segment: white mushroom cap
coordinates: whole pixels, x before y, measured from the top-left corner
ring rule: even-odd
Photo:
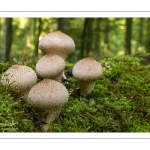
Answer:
[[[77,62],[74,66],[72,72],[74,77],[79,80],[85,80],[83,81],[89,80],[87,81],[96,80],[101,77],[103,73],[103,69],[101,65],[97,61],[90,57],[86,57],[88,58],[85,58]]]
[[[50,33],[44,36],[39,42],[39,50],[40,48],[42,52],[43,51],[45,54],[49,54],[48,53],[60,55],[63,59],[66,59],[69,54],[73,52],[75,48],[75,44],[72,38],[69,36],[60,31],[56,31],[51,33]]]
[[[47,123],[51,122],[49,121],[54,121],[56,117],[58,117],[61,108],[68,100],[69,95],[68,91],[65,86],[61,83],[57,81],[49,79],[44,79],[38,83],[32,87],[32,88],[29,93],[28,97],[29,101],[33,107],[37,110],[38,110],[39,116],[41,121]]]
[[[78,80],[78,83],[80,87],[81,93],[84,97],[85,96],[88,94],[94,89],[95,81],[101,77],[103,73],[103,69],[99,62],[98,62],[94,59],[90,57],[88,57],[83,59],[82,59],[75,64],[73,68],[72,73],[74,77],[74,78]]]
[[[60,81],[62,77],[64,69],[65,69],[65,60],[61,57],[57,55],[53,54],[48,54],[46,55],[45,55],[39,59],[36,65],[36,71],[39,77],[40,76],[42,78],[48,78]]]
[[[14,91],[17,87],[17,89],[25,90],[29,89],[34,85],[36,84],[37,80],[37,76],[34,70],[31,68],[27,66],[21,65],[15,65],[11,67],[2,75],[1,80],[1,82],[3,86],[9,86],[11,83],[11,86],[15,87]]]

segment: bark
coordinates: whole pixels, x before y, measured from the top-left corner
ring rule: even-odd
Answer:
[[[125,39],[125,54],[127,55],[131,54],[131,45],[132,31],[132,18],[126,18],[126,26]]]
[[[86,48],[85,46],[86,52],[86,57],[90,56],[90,51],[93,51],[93,46],[92,48],[93,44],[93,26],[94,18],[88,18],[88,23],[86,29],[86,33],[87,31],[86,36],[86,42],[85,40],[86,44]]]
[[[148,18],[147,23],[147,40],[146,44],[147,42],[146,47],[146,51],[149,52],[150,52],[150,18]]]
[[[58,18],[58,30],[62,31],[63,33],[67,33],[68,27],[68,18]]]
[[[33,32],[35,32],[34,37],[34,51],[35,57],[38,57],[38,47],[40,34],[42,30],[42,19],[40,18],[34,18],[34,28]]]
[[[96,21],[96,29],[94,43],[95,43],[94,46],[94,57],[100,57],[102,52],[101,51],[101,26],[102,18],[97,18]]]
[[[105,50],[109,50],[109,19],[107,19],[109,18],[105,19],[105,31],[104,38],[105,48],[106,46]]]
[[[140,46],[142,44],[143,34],[143,24],[144,18],[140,18],[140,23],[139,36],[139,41],[138,39]]]
[[[0,52],[2,48],[1,46],[2,44],[2,20],[1,22],[2,19],[0,17]]]
[[[84,58],[84,51],[85,44],[84,40],[85,42],[86,30],[87,22],[87,18],[85,18],[83,29],[82,35],[81,38],[81,49],[80,58]]]
[[[4,56],[6,59],[6,61],[9,61],[10,52],[11,52],[12,38],[12,18],[7,18],[5,19],[4,30],[4,37],[3,46]]]
[[[139,18],[139,25],[138,32],[139,30],[138,35],[138,40],[136,48],[136,51],[138,51],[140,47],[143,47],[143,29],[144,23],[143,25],[144,18]]]
[[[93,39],[93,33],[92,35],[93,30],[92,32],[93,26],[92,28],[93,22],[94,19],[92,18],[85,18],[83,30],[81,38],[81,53],[80,58],[82,58],[86,56],[86,57],[89,56],[89,52],[91,51]]]

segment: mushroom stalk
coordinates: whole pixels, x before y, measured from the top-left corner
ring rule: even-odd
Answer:
[[[26,102],[27,101],[29,92],[31,88],[27,89],[22,92],[23,98]]]
[[[73,68],[72,73],[74,77],[78,82],[80,89],[81,95],[85,96],[91,93],[94,88],[96,80],[97,80],[101,77],[103,73],[103,69],[99,62],[98,62],[92,58],[91,57],[87,57],[87,58],[82,59],[75,64]]]
[[[63,76],[63,72],[61,73],[60,74],[56,76],[51,78],[51,79],[61,82],[61,80]]]
[[[41,111],[39,110],[37,111],[39,116],[39,118],[42,123],[48,123],[52,122],[57,118],[58,118],[61,111],[61,108],[50,108],[52,109],[47,109],[43,111],[42,109]]]
[[[93,90],[95,85],[95,81],[78,81],[78,84],[80,88],[80,94],[85,97],[86,95],[90,94]]]
[[[41,123],[41,128],[42,132],[47,132],[48,131],[50,126],[49,127],[48,123],[52,122],[59,117],[59,115],[61,111],[61,107],[57,108],[54,108],[42,110],[37,109],[37,113],[40,121]]]
[[[61,83],[57,81],[50,79],[46,78],[39,82],[31,88],[31,89],[28,95],[28,99],[31,105],[37,111],[39,118],[39,119],[42,123],[47,124],[54,121],[59,115],[61,111],[61,109],[65,104],[68,100],[69,95],[68,91],[65,86]],[[44,125],[43,130],[46,131],[48,126],[49,125]]]
[[[68,79],[67,78],[65,74],[63,70],[62,76],[64,79]]]

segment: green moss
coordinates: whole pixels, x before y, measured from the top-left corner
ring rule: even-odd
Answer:
[[[34,128],[33,123],[33,119],[32,115],[28,113],[29,104],[24,103],[21,93],[21,91],[17,90],[16,89],[15,93],[11,86],[5,87],[2,86],[0,82],[0,85],[0,123],[0,132],[30,132],[35,131]],[[9,63],[5,62],[1,62],[3,63],[0,63],[0,66],[2,66],[0,77],[3,73],[5,71],[10,67]]]
[[[69,79],[71,86],[69,89],[71,91],[71,95],[68,102],[62,110],[59,118],[56,122],[51,125],[52,126],[51,131],[56,132],[146,132],[150,131],[150,125],[148,112],[149,112],[150,105],[149,98],[150,94],[149,81],[150,70],[147,66],[142,65],[139,58],[128,56],[120,56],[122,57],[111,58],[107,58],[99,61],[104,69],[104,73],[101,79],[96,82],[95,88],[93,91],[86,99],[79,96],[76,92],[78,87],[74,78]]]
[[[63,107],[59,117],[55,122],[49,124],[50,128],[49,132],[150,132],[150,77],[150,70],[149,65],[145,65],[141,62],[141,58],[137,57],[129,56],[119,56],[121,57],[106,58],[98,61],[100,62],[104,69],[104,73],[102,77],[96,82],[94,90],[85,98],[80,96],[79,92],[79,88],[76,80],[70,75],[68,78],[69,84],[65,82],[64,83],[68,90],[70,95],[69,99],[65,106]],[[1,132],[40,132],[34,128],[33,123],[33,119],[34,115],[33,111],[27,111],[33,109],[27,104],[22,103],[22,99],[19,91],[13,94],[9,88],[5,88],[0,85],[1,94],[0,99],[0,126]],[[65,73],[71,73],[73,66],[73,64],[66,62],[66,68]],[[0,65],[0,70],[5,70],[8,68],[8,64],[6,62]],[[34,69],[34,64],[26,64]]]
[[[34,128],[32,120],[33,120],[31,115],[27,114],[27,104],[23,104],[22,102],[22,98],[20,92],[21,91],[16,91],[16,93],[11,93],[11,92],[10,88],[5,88],[0,85],[0,93],[1,91],[0,100],[0,132],[26,132],[33,131]],[[22,121],[25,119],[26,119],[26,124]],[[32,127],[32,131],[31,129]]]

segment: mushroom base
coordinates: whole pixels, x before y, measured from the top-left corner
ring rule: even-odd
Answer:
[[[88,81],[78,81],[78,84],[80,88],[80,91],[81,95],[85,97],[86,96],[92,92],[94,90],[95,82],[91,81],[86,82]]]
[[[51,79],[61,82],[61,80],[64,75],[63,71],[61,74],[60,72],[60,74],[56,76],[51,78]]]
[[[62,108],[56,108],[58,109],[54,108],[56,109],[49,109],[42,111],[38,110],[40,111],[37,111],[39,118],[39,120],[43,123],[48,123],[53,122],[57,117],[58,119],[61,109]]]
[[[41,127],[41,131],[44,132],[48,132],[50,127],[48,124],[42,124]]]
[[[23,100],[27,102],[28,100],[28,95],[31,88],[29,88],[27,89],[22,92],[23,98]]]

